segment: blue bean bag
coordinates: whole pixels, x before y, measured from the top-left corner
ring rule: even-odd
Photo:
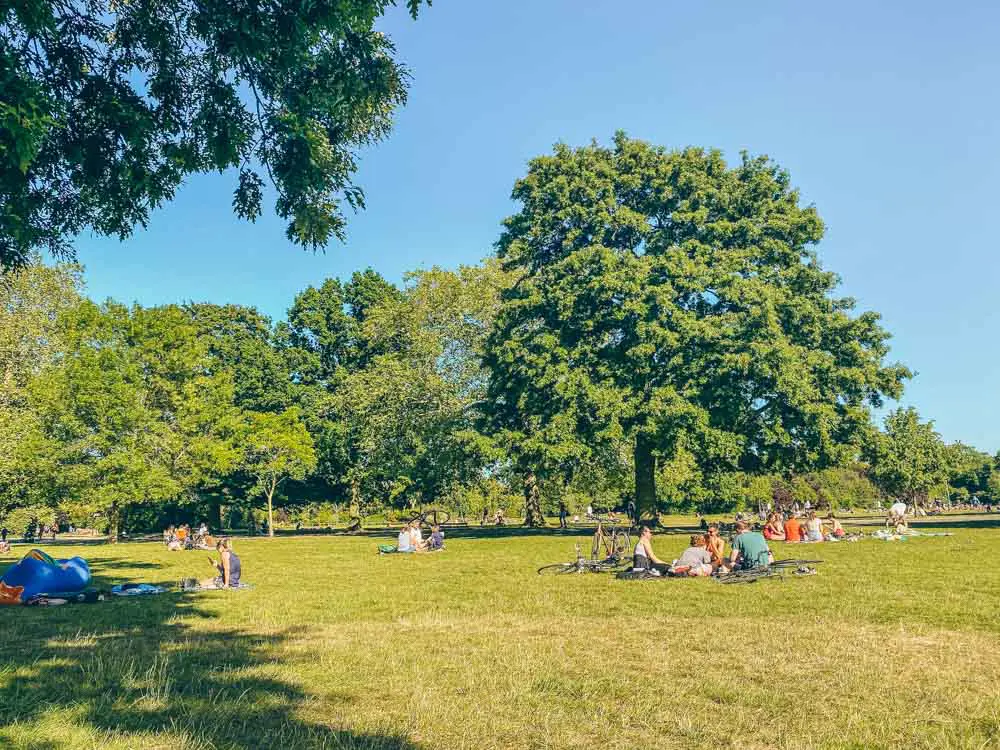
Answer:
[[[65,560],[56,560],[40,550],[34,549],[19,562],[9,568],[0,579],[0,603],[9,605],[26,603],[31,598],[43,594],[50,597],[64,595],[68,598],[83,591],[90,583],[91,575],[88,564],[82,558],[76,557]]]

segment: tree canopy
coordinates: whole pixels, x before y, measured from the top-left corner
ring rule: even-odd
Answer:
[[[38,258],[0,277],[0,516],[22,523],[31,517],[128,532],[182,520],[255,525],[265,507],[270,528],[294,521],[328,524],[357,516],[406,517],[419,507],[442,506],[457,515],[523,509],[526,522],[538,524],[564,502],[570,510],[623,508],[633,494],[645,516],[664,511],[723,512],[808,501],[818,507],[870,506],[876,499],[1000,502],[1000,458],[959,443],[948,445],[914,409],[890,410],[880,430],[871,414],[901,392],[907,368],[886,362],[888,335],[875,315],[836,295],[837,277],[822,267],[815,251],[824,229],[815,208],[803,204],[786,173],[768,159],[745,156],[729,166],[716,151],[661,149],[619,134],[611,146],[559,147],[534,161],[513,190],[520,209],[505,222],[495,257],[453,270],[434,267],[410,273],[397,286],[371,269],[309,285],[291,300],[285,319],[274,321],[251,307],[203,302],[152,307],[93,302],[84,295],[82,268],[67,264],[44,265]]]
[[[521,209],[505,221],[497,252],[506,269],[516,274],[487,345],[491,429],[508,435],[530,463],[567,473],[607,446],[625,441],[633,445],[637,503],[647,512],[654,510],[656,460],[671,460],[686,450],[706,476],[737,471],[764,473],[807,470],[844,462],[855,455],[870,424],[869,409],[900,393],[907,369],[885,363],[888,336],[875,313],[854,314],[854,300],[834,296],[838,278],[822,268],[813,249],[824,230],[815,208],[803,205],[786,172],[764,157],[748,157],[730,168],[719,152],[690,148],[674,152],[617,134],[611,148],[557,146],[552,155],[535,158],[512,192]]]
[[[393,0],[283,0],[267,3],[258,0],[191,2],[184,0],[30,0],[6,5],[0,13],[0,259],[0,269],[25,264],[32,249],[46,249],[58,257],[72,256],[71,239],[83,229],[123,238],[148,221],[151,211],[170,199],[187,175],[212,171],[238,171],[232,207],[239,216],[252,220],[261,215],[266,184],[275,188],[275,212],[286,221],[288,239],[313,249],[345,235],[344,205],[356,209],[364,206],[364,194],[353,181],[356,149],[385,137],[395,108],[405,102],[408,71],[393,58],[393,42],[374,25]],[[406,0],[410,14],[415,18],[423,0]]]

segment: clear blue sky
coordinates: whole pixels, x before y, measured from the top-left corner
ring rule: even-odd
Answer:
[[[576,145],[594,138],[607,142],[616,129],[667,146],[701,145],[721,148],[733,159],[741,149],[767,154],[789,169],[806,200],[816,204],[829,229],[819,254],[864,308],[879,310],[893,335],[893,356],[919,372],[903,400],[934,420],[944,437],[993,451],[1000,449],[1000,311],[1000,250],[994,228],[1000,190],[999,4],[988,2],[669,2],[665,0],[507,0],[500,2],[437,0],[415,24],[399,9],[383,21],[414,77],[408,106],[400,112],[392,137],[364,155],[358,180],[367,192],[368,210],[352,219],[348,243],[316,256],[287,244],[282,223],[269,213],[253,226],[234,219],[230,207],[233,178],[215,175],[190,180],[173,203],[126,243],[82,237],[77,245],[92,297],[150,304],[191,300],[250,304],[281,318],[298,289],[369,265],[396,282],[408,268],[475,262],[490,252],[502,218],[511,212],[510,189],[530,158],[560,140]]]

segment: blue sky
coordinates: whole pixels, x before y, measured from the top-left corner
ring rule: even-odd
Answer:
[[[392,137],[363,155],[358,181],[366,191],[369,209],[351,219],[348,242],[315,256],[287,243],[282,223],[268,212],[255,224],[240,223],[230,212],[233,177],[214,175],[191,179],[170,205],[127,242],[83,237],[77,244],[91,296],[152,304],[190,300],[243,303],[280,318],[299,289],[369,265],[396,282],[407,269],[475,262],[490,252],[502,218],[511,212],[510,189],[531,156],[547,152],[557,140],[577,145],[595,138],[607,142],[616,129],[670,147],[697,145],[722,148],[732,160],[741,149],[768,154],[789,170],[807,202],[816,204],[829,229],[819,251],[824,264],[844,277],[843,291],[857,298],[861,307],[880,311],[893,335],[893,356],[919,372],[903,400],[934,420],[944,437],[993,451],[1000,449],[1000,346],[1000,255],[994,225],[1000,175],[1000,55],[995,34],[1000,25],[1000,3],[867,2],[807,3],[778,1],[686,3],[653,0],[507,0],[502,2],[438,0],[414,23],[399,9],[382,22],[414,76],[408,105],[399,114]]]

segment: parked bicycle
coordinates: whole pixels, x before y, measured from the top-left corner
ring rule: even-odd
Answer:
[[[600,560],[584,558],[580,544],[575,544],[576,560],[572,562],[554,564],[543,566],[536,571],[540,575],[555,575],[575,573],[593,573],[614,572],[620,569],[624,563],[618,558],[610,557]]]
[[[628,525],[621,524],[615,516],[593,516],[598,524],[592,539],[591,554],[591,560],[608,559],[625,560],[631,553],[631,542]]]
[[[738,569],[724,573],[720,573],[715,576],[717,582],[724,584],[735,584],[752,583],[765,578],[776,578],[781,579],[788,573],[798,576],[812,575],[817,572],[813,566],[822,562],[821,560],[787,559],[772,562],[768,565],[747,569]]]

